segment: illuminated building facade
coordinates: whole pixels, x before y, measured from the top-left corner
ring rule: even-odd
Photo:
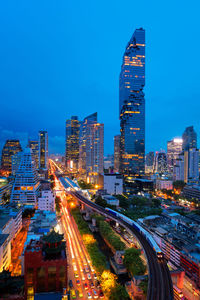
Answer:
[[[20,205],[26,205],[35,207],[37,204],[37,199],[39,188],[39,183],[38,176],[35,165],[32,155],[32,151],[31,149],[27,147],[24,151],[18,170],[16,173],[15,179],[12,190],[11,197],[11,202],[13,202]]]
[[[18,171],[19,166],[21,161],[22,155],[23,157],[23,152],[17,152],[17,153],[13,155],[11,160],[12,162],[12,175],[15,176],[17,171]]]
[[[26,299],[33,299],[35,293],[49,292],[55,292],[61,291],[68,286],[67,273],[66,243],[62,234],[57,233],[53,230],[45,236],[38,241],[32,239],[25,249],[24,258],[25,272],[24,276],[25,284],[25,293]]]
[[[7,140],[2,150],[1,165],[1,169],[5,171],[11,172],[12,170],[12,156],[18,152],[21,152],[22,150],[19,140]]]
[[[36,169],[40,168],[39,167],[39,145],[38,141],[29,140],[28,144],[29,146],[32,150],[32,155],[36,165]]]
[[[197,148],[197,135],[193,127],[194,126],[189,126],[191,127],[187,127],[184,132],[182,136],[183,141],[182,148],[183,150],[187,150],[191,148]]]
[[[94,113],[83,120],[81,125],[80,144],[80,157],[79,161],[80,171],[85,174],[87,178],[91,183],[98,184],[99,182],[99,174],[103,174],[104,156],[104,124],[97,123],[97,113]]]
[[[47,169],[48,159],[48,135],[47,131],[39,131],[39,168],[42,169]]]
[[[66,121],[66,143],[65,160],[65,164],[68,169],[73,169],[78,170],[79,156],[79,139],[80,125],[77,116],[72,116],[71,119]]]
[[[114,135],[114,171],[118,173],[120,168],[120,145],[121,137],[120,135],[116,135],[115,137]]]
[[[136,176],[143,175],[145,170],[144,154],[145,152],[145,102],[143,89],[145,85],[145,30],[141,28],[140,29],[136,29],[126,48],[123,58],[119,82],[119,112],[120,116],[121,138],[120,170],[125,176]]]
[[[176,160],[181,152],[182,152],[182,146],[183,142],[182,138],[175,138],[170,141],[167,142],[167,153],[168,169],[171,174],[173,173],[173,171]]]

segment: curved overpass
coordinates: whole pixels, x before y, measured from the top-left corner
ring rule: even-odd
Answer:
[[[149,300],[170,300],[174,299],[173,296],[173,287],[170,273],[165,260],[161,261],[158,261],[157,257],[154,251],[151,247],[147,240],[137,231],[129,224],[118,217],[114,216],[102,207],[94,203],[86,198],[73,188],[75,186],[71,186],[73,190],[69,192],[80,202],[98,213],[110,218],[117,222],[131,231],[136,237],[138,239],[144,250],[147,258],[148,263],[149,275],[148,291],[147,298]],[[66,178],[60,176],[60,180],[63,186],[67,189],[71,184]]]

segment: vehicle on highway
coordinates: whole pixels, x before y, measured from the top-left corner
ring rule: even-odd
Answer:
[[[100,282],[98,280],[95,282],[95,285],[99,290],[101,286],[100,287]]]
[[[99,296],[101,299],[104,298],[104,295],[101,289],[99,292]]]
[[[109,208],[105,208],[106,210],[114,216],[119,218],[126,222],[130,225],[137,231],[142,234],[149,243],[151,247],[156,253],[158,259],[162,259],[164,257],[162,252],[161,250],[154,239],[153,238],[151,234],[140,225],[136,222],[122,214]]]
[[[85,272],[89,272],[90,271],[87,265],[85,268]]]
[[[97,294],[96,290],[93,290],[93,295],[96,300],[98,297],[98,292]]]
[[[77,286],[80,286],[80,280],[78,278],[76,281]]]
[[[91,288],[93,289],[95,287],[93,282],[91,282],[90,285]]]
[[[72,290],[73,286],[72,280],[69,280],[69,286]]]
[[[83,298],[83,294],[81,290],[80,292],[78,289],[77,293],[79,298]]]
[[[90,273],[89,272],[87,275],[87,277],[90,281],[91,277]]]
[[[74,300],[76,298],[76,294],[74,289],[71,290],[71,295]]]
[[[177,286],[173,285],[174,297],[174,299],[178,299],[183,300],[185,299],[182,292]]]
[[[91,299],[92,297],[91,293],[89,292],[87,292],[88,299]]]
[[[84,283],[84,289],[87,290],[88,290],[88,284],[86,283]]]
[[[75,278],[78,278],[79,276],[77,272],[74,273]]]
[[[85,281],[85,277],[83,273],[82,277],[82,281]]]

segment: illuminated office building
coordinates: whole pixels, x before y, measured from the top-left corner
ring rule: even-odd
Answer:
[[[19,205],[26,205],[35,207],[37,204],[37,198],[39,190],[39,183],[38,176],[35,165],[34,160],[32,156],[32,150],[28,147],[24,150],[19,167],[16,173],[15,179],[12,190],[11,197],[11,202],[13,202]]]
[[[80,137],[80,155],[79,162],[80,172],[85,175],[88,181],[95,184],[99,184],[99,174],[103,174],[104,154],[104,125],[97,122],[97,113],[95,113],[85,118],[81,124]]]
[[[12,170],[12,156],[18,152],[21,152],[22,150],[19,140],[14,140],[15,139],[11,140],[7,140],[2,150],[1,165],[1,169],[5,171],[11,172]]]
[[[150,151],[152,152],[147,153],[145,159],[145,173],[153,173],[154,159],[154,152]]]
[[[165,152],[163,151],[159,151],[161,152],[156,152],[154,163],[154,173],[160,173],[158,174],[163,175],[167,173],[168,173],[167,156]]]
[[[182,152],[182,146],[183,142],[182,138],[175,138],[170,141],[167,142],[167,153],[168,169],[171,174],[173,173],[173,170],[176,160],[181,152]]]
[[[17,153],[13,155],[11,161],[12,159],[12,175],[15,176],[17,171],[18,171],[19,166],[23,155],[23,152],[17,152]]]
[[[145,152],[145,102],[143,89],[145,85],[145,30],[141,28],[140,29],[136,29],[126,48],[123,58],[119,82],[119,112],[120,116],[121,138],[120,171],[126,176],[136,176],[143,175],[145,170],[144,154]]]
[[[197,135],[193,127],[194,126],[189,126],[191,127],[187,127],[184,132],[182,136],[183,141],[182,148],[184,151],[187,150],[191,149],[192,148],[197,148]]]
[[[35,162],[36,168],[37,170],[39,167],[39,145],[38,141],[31,140],[29,140],[28,144],[30,149],[31,148],[32,150],[32,155]]]
[[[47,131],[39,131],[39,168],[42,169],[47,169],[48,163],[48,135]]]
[[[66,121],[66,143],[65,160],[65,164],[68,169],[74,170],[78,170],[79,156],[79,137],[80,125],[77,116],[72,116],[71,119]]]

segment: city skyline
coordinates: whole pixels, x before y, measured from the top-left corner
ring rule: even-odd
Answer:
[[[72,115],[77,115],[81,119],[97,110],[99,117],[105,125],[105,153],[112,153],[114,148],[113,136],[119,134],[118,101],[118,81],[122,57],[125,46],[136,28],[143,27],[146,31],[147,42],[146,57],[147,68],[146,73],[147,80],[145,89],[146,109],[146,152],[166,147],[166,141],[176,136],[181,136],[185,127],[193,125],[198,134],[200,127],[197,114],[199,109],[198,71],[200,63],[197,58],[194,64],[185,62],[188,52],[187,47],[182,46],[187,39],[187,44],[191,43],[198,34],[198,19],[193,8],[182,5],[182,14],[178,14],[179,5],[175,2],[172,13],[169,6],[165,8],[166,17],[162,12],[162,8],[145,1],[142,14],[137,14],[132,18],[132,8],[139,12],[140,4],[128,2],[129,10],[119,4],[115,4],[115,14],[110,21],[113,4],[112,0],[104,13],[104,7],[91,5],[88,11],[81,2],[81,9],[77,13],[75,4],[67,4],[61,1],[58,6],[48,2],[38,10],[37,3],[33,5],[24,2],[15,7],[11,7],[6,3],[2,4],[1,17],[1,27],[5,29],[2,35],[1,61],[1,71],[0,78],[2,82],[0,93],[3,111],[10,113],[8,117],[6,113],[1,117],[0,126],[0,149],[7,138],[19,138],[23,145],[27,143],[28,138],[36,138],[39,130],[47,130],[49,134],[50,153],[55,152],[60,152],[64,154],[65,144],[65,120]],[[76,11],[80,21],[76,25],[71,17]],[[189,26],[188,19],[182,16],[194,13]],[[194,42],[197,53],[200,46],[198,40]],[[171,23],[166,22],[167,14],[171,13]],[[77,35],[81,45],[81,55],[77,44]],[[91,72],[95,66],[95,76],[91,76]],[[105,14],[103,25],[101,15]],[[165,42],[170,33],[169,43]],[[174,67],[177,71],[171,76]],[[27,10],[24,15],[22,7]],[[187,77],[183,74],[193,74]],[[176,130],[173,124],[176,120]],[[189,99],[190,107],[186,104]],[[107,54],[112,52],[112,57]],[[20,41],[16,45],[15,40]],[[78,83],[80,89],[76,89]]]

